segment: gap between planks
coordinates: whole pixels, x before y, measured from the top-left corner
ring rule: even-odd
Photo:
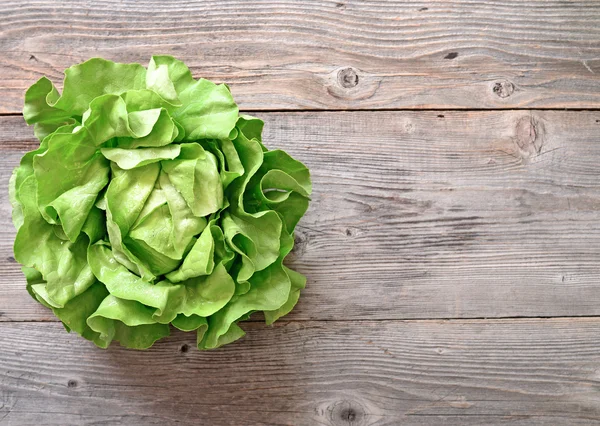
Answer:
[[[295,323],[343,323],[374,322],[418,323],[460,322],[470,323],[487,322],[507,322],[525,320],[537,321],[538,320],[573,320],[571,321],[596,319],[600,320],[600,315],[575,315],[565,316],[558,315],[556,316],[515,316],[493,317],[465,317],[467,318],[451,317],[419,318],[404,318],[400,319],[394,318],[360,318],[338,319],[325,318],[323,319],[287,319],[283,317],[276,322],[288,324]],[[50,319],[11,319],[4,321],[0,321],[0,327],[4,324],[33,323],[60,323],[57,317]],[[251,318],[241,323],[264,323],[264,318]]]
[[[600,108],[566,108],[542,107],[520,108],[509,107],[505,108],[428,108],[424,109],[414,108],[376,108],[364,109],[342,108],[312,109],[256,109],[248,108],[240,111],[240,113],[308,113],[327,113],[350,112],[413,112],[417,113],[422,112],[424,113],[429,112],[497,112],[542,111],[587,112],[599,112]],[[0,112],[0,117],[21,117],[24,115],[20,112]]]

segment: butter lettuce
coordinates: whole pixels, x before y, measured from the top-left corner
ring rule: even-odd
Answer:
[[[307,209],[312,188],[308,168],[281,150],[267,151],[261,140],[263,121],[240,113],[227,86],[203,79],[195,80],[184,63],[168,56],[154,56],[147,69],[138,64],[122,64],[95,58],[66,70],[62,96],[45,76],[30,87],[25,96],[24,118],[41,142],[39,148],[24,155],[10,180],[9,193],[17,233],[14,246],[15,259],[22,264],[29,294],[54,312],[68,331],[72,330],[105,349],[113,340],[128,348],[143,349],[169,334],[170,325],[187,332],[196,331],[199,349],[212,349],[233,341],[245,335],[238,323],[257,311],[263,311],[268,325],[292,310],[306,284],[306,278],[283,264],[294,243],[293,230]]]

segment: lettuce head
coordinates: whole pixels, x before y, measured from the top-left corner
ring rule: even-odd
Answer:
[[[228,87],[203,79],[195,80],[184,63],[169,56],[153,56],[147,69],[138,64],[125,64],[94,58],[66,70],[62,95],[45,76],[26,91],[23,116],[41,142],[36,150],[26,153],[11,177],[9,192],[17,232],[14,247],[15,259],[22,264],[30,295],[54,312],[68,331],[73,330],[104,349],[114,340],[129,348],[143,349],[169,334],[170,325],[185,331],[196,331],[198,349],[213,349],[245,335],[237,323],[262,310],[268,325],[292,310],[306,279],[282,263],[294,245],[293,231],[308,207],[311,185],[308,168],[281,150],[267,150],[261,140],[263,121],[240,113]]]

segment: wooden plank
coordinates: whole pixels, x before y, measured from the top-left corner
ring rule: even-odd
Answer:
[[[235,96],[245,110],[302,109],[453,108],[596,108],[600,107],[600,4],[595,0],[568,2],[557,0],[518,1],[440,0],[431,1],[353,0],[260,0],[249,2],[239,0],[191,2],[184,0],[165,2],[160,0],[64,2],[60,0],[12,1],[0,3],[0,76],[0,114],[21,111],[23,91],[43,74],[60,83],[64,68],[98,55],[117,61],[146,63],[152,54],[169,54],[179,57],[191,66],[194,75],[230,83]]]
[[[310,210],[298,227],[297,242],[290,264],[308,276],[308,287],[291,319],[385,319],[600,315],[600,222],[600,146],[598,139],[600,112],[507,111],[499,112],[400,112],[260,113],[266,121],[264,140],[269,148],[283,148],[311,167],[315,190]],[[3,210],[0,219],[0,304],[1,320],[51,320],[52,316],[28,297],[18,265],[11,260],[13,236],[6,186],[10,173],[25,150],[35,147],[30,129],[26,129],[19,117],[4,117],[0,119],[0,205]]]
[[[131,424],[135,425],[194,424],[227,425],[420,425],[433,424],[466,425],[497,424],[536,425],[558,424],[579,425],[600,423],[599,336],[600,319],[556,319],[552,320],[394,321],[280,323],[272,328],[256,323],[245,325],[249,332],[245,339],[213,352],[197,352],[193,334],[176,333],[147,352],[128,351],[114,346],[105,352],[76,336],[67,334],[58,323],[0,323],[0,423],[7,425]]]

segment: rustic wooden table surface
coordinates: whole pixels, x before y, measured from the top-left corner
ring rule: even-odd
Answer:
[[[209,425],[388,425],[599,424],[600,420],[600,7],[599,1],[501,0],[391,0],[115,1],[9,0],[0,2],[0,370],[0,425],[126,424],[131,425],[201,424]],[[62,69],[94,56],[146,64],[151,54],[171,54],[187,62],[195,75],[229,83],[242,109],[266,120],[265,145],[287,150],[311,167],[315,190],[310,210],[299,226],[290,264],[308,276],[308,285],[296,310],[271,328],[256,320],[246,324],[247,338],[219,350],[198,352],[194,335],[177,332],[146,352],[127,351],[115,345],[105,351],[64,330],[50,312],[30,299],[12,252],[13,231],[6,184],[23,153],[37,145],[20,114],[24,89],[44,74],[60,85]]]

